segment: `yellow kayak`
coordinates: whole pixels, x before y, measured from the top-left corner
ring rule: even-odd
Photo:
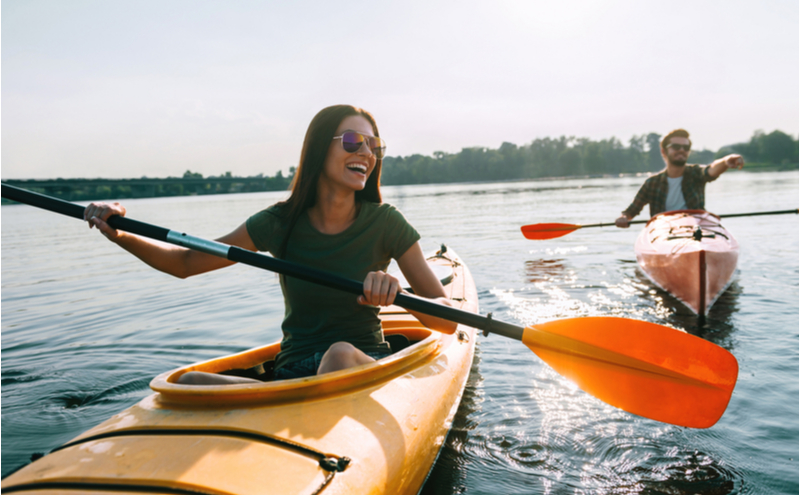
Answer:
[[[393,305],[381,311],[384,332],[395,353],[377,362],[320,376],[280,381],[269,381],[271,364],[281,345],[277,343],[169,371],[158,376],[149,384],[155,393],[2,480],[3,492],[44,493],[79,493],[266,494],[416,494],[420,490],[445,441],[470,372],[476,336],[474,329],[462,325],[450,336],[425,328],[405,310]],[[452,250],[443,249],[428,260],[445,283],[447,294],[459,309],[478,312],[477,292],[469,270]],[[189,370],[257,376],[268,381],[245,385],[197,386],[177,384],[178,377]]]

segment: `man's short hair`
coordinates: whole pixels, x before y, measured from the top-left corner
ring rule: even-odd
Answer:
[[[683,129],[675,129],[662,138],[661,142],[661,146],[662,150],[666,151],[666,147],[670,144],[670,140],[675,137],[689,138],[689,132]],[[691,146],[691,139],[689,142]]]

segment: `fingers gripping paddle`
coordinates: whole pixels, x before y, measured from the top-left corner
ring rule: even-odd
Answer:
[[[578,229],[585,228],[615,226],[615,223],[600,223],[584,225],[560,223],[541,223],[521,226],[521,231],[525,238],[532,240],[543,240],[552,239],[564,236]],[[751,216],[776,215],[783,214],[798,214],[798,208],[791,210],[786,210],[759,212],[743,213],[719,215],[720,218],[727,218]],[[650,220],[637,220],[635,221],[630,221],[629,225],[646,223]]]
[[[557,371],[594,396],[612,405],[647,418],[687,427],[706,428],[715,424],[727,407],[738,375],[738,362],[729,352],[714,344],[671,328],[643,321],[610,317],[590,317],[563,319],[525,328],[454,308],[441,305],[413,295],[397,294],[395,305],[521,341]],[[202,239],[115,215],[107,223],[114,228],[174,244],[359,295],[364,291],[360,282],[214,241]],[[2,197],[70,216],[83,220],[84,207],[2,184]]]

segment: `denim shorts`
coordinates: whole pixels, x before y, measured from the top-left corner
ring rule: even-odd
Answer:
[[[318,352],[307,358],[285,365],[274,372],[274,380],[282,380],[287,379],[302,378],[316,375],[323,356],[325,352]],[[380,351],[366,352],[367,355],[377,360],[390,355],[391,351]]]

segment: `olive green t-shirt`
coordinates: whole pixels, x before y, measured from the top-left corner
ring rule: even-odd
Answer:
[[[392,258],[398,259],[421,237],[394,206],[363,201],[356,221],[342,233],[331,235],[321,233],[312,226],[306,213],[302,214],[292,232],[283,259],[362,282],[370,271],[386,270]],[[281,350],[276,359],[276,369],[326,350],[335,342],[346,341],[365,352],[388,350],[388,346],[383,340],[377,307],[359,305],[355,295],[290,277],[281,276],[281,283],[285,304],[285,317],[282,325],[283,335]],[[247,230],[257,249],[277,256],[288,227],[279,205],[274,205],[248,218],[246,224]]]

